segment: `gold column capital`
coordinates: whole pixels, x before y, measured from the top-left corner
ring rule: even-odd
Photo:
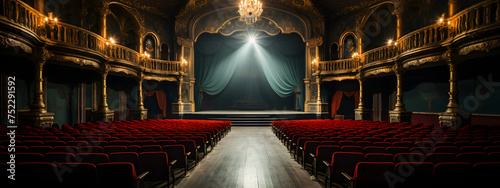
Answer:
[[[313,38],[306,40],[306,46],[309,47],[317,47],[322,45],[323,43],[323,37],[315,37],[317,38]]]
[[[180,46],[186,47],[190,47],[189,48],[194,46],[194,42],[193,40],[188,38],[179,37],[178,36],[177,41]]]

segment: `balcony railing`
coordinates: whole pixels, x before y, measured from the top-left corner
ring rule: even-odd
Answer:
[[[500,21],[500,1],[496,0],[488,0],[466,9],[447,19],[443,19],[443,21],[423,28],[418,29],[405,35],[396,41],[395,40],[396,45],[392,45],[384,46],[370,50],[361,54],[355,59],[355,58],[330,61],[320,61],[319,64],[321,71],[329,72],[350,70],[354,71],[364,65],[391,59],[398,56],[413,50],[430,46],[443,44],[443,42],[454,39],[470,32],[474,32],[477,30],[486,28],[493,25],[497,25]]]
[[[112,61],[125,61],[129,64],[135,65],[148,70],[165,71],[165,74],[181,71],[181,61],[166,61],[162,60],[141,58],[140,53],[127,47],[118,44],[114,44],[100,35],[79,27],[60,22],[52,21],[45,21],[46,16],[36,10],[23,2],[19,0],[1,0],[2,6],[0,11],[0,15],[4,16],[8,20],[15,23],[32,32],[32,34],[47,42],[48,45],[66,46],[75,47],[99,54],[107,58]]]

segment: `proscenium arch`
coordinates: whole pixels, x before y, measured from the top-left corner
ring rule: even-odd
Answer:
[[[212,10],[199,14],[192,19],[190,23],[188,28],[189,36],[195,42],[202,33],[218,33],[221,28],[227,23],[232,20],[239,17],[236,7],[228,7],[216,10]],[[311,34],[312,28],[310,23],[308,19],[304,16],[300,16],[299,17],[300,13],[292,13],[286,10],[276,8],[268,6],[261,17],[262,18],[270,20],[275,26],[281,30],[281,33],[297,33],[302,38],[304,42],[311,38]],[[224,20],[224,21],[218,23],[214,21],[207,23],[199,22],[204,18],[208,16],[216,16],[220,17],[222,15]],[[286,25],[280,25],[278,21],[286,21],[290,24],[297,24],[301,26],[301,28],[297,28],[285,29]],[[292,21],[288,20],[279,20],[279,17],[270,17],[275,15],[277,11],[278,12],[291,18],[296,18]],[[215,28],[210,31],[205,29],[205,30],[197,32],[195,29],[203,26],[207,27],[209,26]],[[266,12],[269,13],[269,10],[273,10],[274,15],[266,15]],[[226,14],[218,14],[219,11],[226,12],[230,12],[230,15]],[[233,32],[240,31],[246,31],[244,30],[236,30]],[[255,28],[255,30],[262,31],[258,28]],[[303,30],[301,32],[297,30]]]

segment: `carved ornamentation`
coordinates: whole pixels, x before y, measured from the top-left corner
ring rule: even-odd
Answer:
[[[133,77],[137,77],[137,73],[131,70],[129,70],[122,68],[117,68],[113,67],[112,69],[111,67],[109,71],[117,73],[121,72],[122,73],[133,76]]]
[[[318,38],[314,38],[307,40],[307,47],[317,47],[322,45],[323,43],[323,38],[321,37],[316,37]]]
[[[373,5],[378,2],[380,2],[380,0],[365,0],[356,5],[347,7],[336,13],[332,14],[331,19],[332,17],[332,19],[337,17],[343,15],[365,8],[366,8]]]
[[[459,51],[459,55],[462,56],[466,55],[474,51],[483,51],[488,52],[492,49],[496,48],[500,46],[500,40],[492,40],[490,41],[484,42],[468,46],[460,49]]]
[[[227,36],[232,35],[236,32],[241,31],[247,31],[251,26],[248,25],[243,22],[238,20],[238,18],[232,18],[224,23],[223,26],[218,29],[218,33],[219,32],[223,35]],[[267,18],[261,18],[253,26],[255,31],[260,31],[264,32],[269,35],[272,36],[276,35],[280,33],[281,29],[275,22]]]
[[[57,56],[53,56],[51,59],[56,61],[67,62],[67,61],[75,63],[81,66],[91,66],[96,68],[97,70],[100,67],[98,62],[93,61],[79,58],[75,57],[63,56],[55,55]]]
[[[193,40],[186,38],[179,37],[178,36],[177,41],[180,46],[187,47],[193,47]]]
[[[177,80],[177,78],[175,77],[170,77],[154,76],[144,76],[145,81],[146,80],[150,80],[163,81],[176,82]]]
[[[16,51],[20,49],[24,52],[27,53],[32,53],[33,49],[32,47],[24,43],[14,39],[14,36],[9,34],[10,35],[4,36],[0,36],[0,44],[7,48],[13,48],[15,52]]]
[[[406,68],[412,67],[413,66],[417,67],[426,63],[435,62],[437,62],[444,59],[443,58],[442,56],[430,56],[432,57],[428,57],[417,60],[410,61],[406,63],[404,63],[403,67]]]
[[[365,77],[379,75],[379,74],[388,73],[392,72],[392,68],[378,68],[380,69],[370,70],[372,71],[367,71],[364,75]]]
[[[394,9],[392,13],[394,14],[392,15],[398,15],[402,14],[404,10],[404,6],[402,0],[393,0],[394,4]]]

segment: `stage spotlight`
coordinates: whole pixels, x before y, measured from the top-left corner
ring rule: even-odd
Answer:
[[[250,37],[249,40],[250,43],[254,43],[255,41],[255,37]]]

